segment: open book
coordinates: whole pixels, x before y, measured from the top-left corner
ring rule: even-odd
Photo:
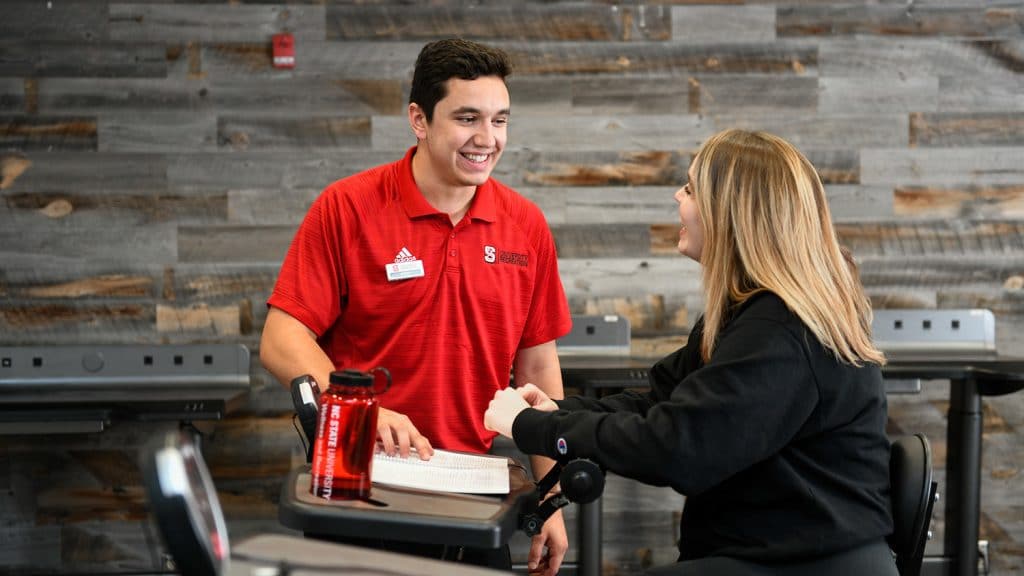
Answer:
[[[501,456],[481,455],[435,449],[432,459],[424,461],[413,451],[408,458],[389,456],[381,450],[374,455],[372,474],[372,482],[401,487],[447,492],[482,494],[507,494],[510,490],[509,483],[508,458]]]

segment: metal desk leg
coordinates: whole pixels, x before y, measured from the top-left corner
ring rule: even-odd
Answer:
[[[579,576],[600,576],[602,567],[602,497],[588,504],[578,505],[577,531],[578,535],[577,564]],[[584,397],[595,398],[597,393],[594,387],[590,386],[588,381],[581,384],[581,392]]]
[[[982,424],[981,397],[974,380],[951,381],[947,434],[947,453],[946,474],[944,555],[953,557],[953,574],[957,576],[973,576],[977,575],[978,553],[978,537],[980,517],[980,489]]]
[[[588,504],[579,505],[578,516],[578,532],[579,536],[578,549],[578,576],[600,576],[602,566],[602,499],[599,498]]]

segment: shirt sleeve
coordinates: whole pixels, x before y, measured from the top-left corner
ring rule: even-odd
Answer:
[[[685,375],[680,381],[667,383],[671,394],[645,411],[624,405],[617,411],[563,410],[549,413],[527,408],[513,423],[513,437],[524,452],[556,458],[589,457],[615,473],[654,485],[667,485],[686,495],[697,494],[779,451],[796,434],[811,415],[818,400],[817,388],[800,338],[775,321],[745,321],[745,328],[724,332],[709,363]],[[568,454],[560,455],[557,446],[562,438]],[[671,377],[671,371],[663,371],[660,378]]]
[[[558,270],[557,257],[553,238],[542,216],[538,215],[541,239],[537,244],[537,275],[528,316],[519,345],[519,349],[528,348],[554,340],[568,333],[571,328],[571,320],[568,304]]]
[[[347,292],[345,275],[340,256],[342,252],[341,216],[330,188],[314,201],[299,228],[285,257],[275,288],[268,301],[268,305],[279,308],[297,319],[320,337],[336,320],[341,312],[341,303]]]

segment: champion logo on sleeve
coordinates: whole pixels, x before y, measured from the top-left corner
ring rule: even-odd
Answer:
[[[564,437],[559,437],[556,442],[556,448],[559,454],[564,455],[568,454],[568,449],[567,442]]]

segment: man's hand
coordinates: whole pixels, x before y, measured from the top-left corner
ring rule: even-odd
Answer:
[[[541,533],[532,538],[527,564],[530,575],[547,576],[557,575],[568,548],[568,542],[566,530],[561,509],[550,516],[543,526]]]
[[[505,437],[512,438],[512,426],[516,417],[523,410],[529,408],[527,401],[513,388],[509,387],[496,392],[484,416],[484,424],[486,429],[497,432]]]
[[[558,410],[558,405],[543,391],[532,383],[528,383],[523,386],[516,388],[517,391],[529,405],[532,408],[544,411],[554,411]]]
[[[392,456],[397,453],[403,458],[409,456],[411,447],[416,449],[417,453],[422,460],[429,460],[433,454],[433,449],[427,438],[420,434],[409,418],[403,414],[386,409],[380,408],[378,414],[377,431],[385,453]]]

